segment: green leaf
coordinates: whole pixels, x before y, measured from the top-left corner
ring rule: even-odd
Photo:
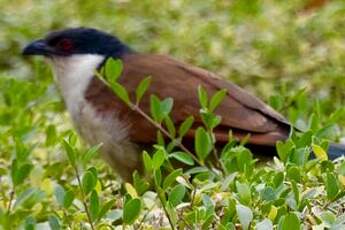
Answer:
[[[180,137],[181,137],[185,136],[192,126],[194,122],[194,117],[192,116],[190,116],[180,125],[179,130],[178,132]]]
[[[227,93],[227,90],[225,89],[221,89],[223,90],[220,90],[214,94],[210,101],[209,107],[209,111],[212,112],[216,109],[223,100]]]
[[[213,146],[212,147],[212,142],[211,138],[204,128],[203,127],[199,127],[196,131],[195,138],[195,149],[196,153],[201,161],[204,161],[211,151]]]
[[[326,152],[321,146],[313,144],[312,147],[313,152],[318,159],[322,161],[327,160],[328,160],[328,156]]]
[[[158,149],[153,156],[152,163],[153,169],[155,170],[159,169],[164,162],[166,154],[164,150],[162,149]]]
[[[267,219],[265,219],[262,221],[258,223],[257,222],[256,229],[257,230],[271,230],[275,229],[273,227],[272,221],[266,218]]]
[[[236,181],[236,186],[238,194],[240,198],[242,203],[249,205],[251,202],[251,193],[250,188],[247,184]]]
[[[99,211],[100,206],[99,202],[99,198],[97,192],[94,190],[93,190],[90,197],[90,212],[91,218],[93,221],[97,219]]]
[[[313,130],[311,131],[315,131],[319,129],[320,127],[320,117],[314,113],[312,113],[309,119],[308,125],[308,129]]]
[[[246,206],[239,204],[237,204],[236,207],[236,209],[238,217],[243,229],[245,230],[249,229],[250,223],[252,222],[253,218],[253,213],[251,209]]]
[[[95,145],[93,146],[86,151],[82,158],[82,160],[85,162],[83,163],[87,163],[96,156],[98,152],[102,145],[102,143],[101,143],[97,145]]]
[[[236,147],[237,153],[236,159],[238,167],[241,172],[246,172],[246,170],[250,170],[252,169],[253,155],[250,151],[250,150],[242,146]]]
[[[123,222],[126,224],[133,224],[134,222],[138,217],[140,213],[141,209],[141,203],[140,199],[139,199],[135,198],[137,199],[132,199],[125,203],[123,211]]]
[[[155,170],[154,171],[154,181],[156,186],[159,187],[161,186],[162,176],[161,170],[159,169]]]
[[[157,144],[161,146],[165,146],[165,142],[164,137],[161,131],[159,130],[157,130]]]
[[[345,176],[345,161],[343,161],[339,164],[337,172],[341,175],[344,176]]]
[[[336,217],[332,212],[328,211],[324,211],[321,215],[320,218],[322,221],[326,226],[326,227],[330,228],[336,221]]]
[[[104,217],[107,213],[114,205],[116,203],[115,200],[111,200],[107,202],[103,205],[98,214],[98,219],[100,219]]]
[[[151,115],[154,120],[159,123],[161,123],[162,117],[161,113],[160,112],[160,101],[158,97],[154,95],[151,95],[150,100],[150,107]]]
[[[97,183],[97,179],[92,172],[88,171],[84,174],[84,175],[82,179],[82,187],[86,195],[87,194],[88,194],[93,190]]]
[[[112,58],[108,58],[105,67],[106,77],[110,84],[111,82],[111,84],[115,83],[120,76],[123,70],[123,64],[121,60],[117,59],[116,60]]]
[[[154,120],[159,123],[161,123],[163,119],[167,117],[171,111],[173,106],[173,99],[171,98],[167,98],[162,101],[156,96],[155,95],[151,95],[150,106],[151,115]]]
[[[297,207],[300,203],[300,192],[298,188],[297,184],[294,180],[292,181],[291,182],[292,192],[293,192],[296,204],[297,204]]]
[[[72,166],[75,166],[76,162],[76,154],[74,148],[70,145],[69,141],[68,143],[65,139],[63,141],[62,139],[62,144],[67,154],[69,160]]]
[[[271,106],[273,108],[278,111],[279,111],[283,108],[284,104],[284,102],[285,98],[281,95],[272,95],[269,99],[269,103]]]
[[[30,154],[31,153],[31,149],[30,149],[25,145],[24,144],[19,138],[15,138],[15,150],[16,160],[20,163],[25,162]]]
[[[74,134],[76,133],[70,130],[68,133],[68,142],[71,146],[75,146],[77,142],[78,139],[76,134]]]
[[[186,188],[183,185],[179,184],[175,186],[171,191],[168,199],[171,204],[175,207],[180,203],[181,203],[183,198],[184,198],[186,192]]]
[[[146,171],[147,172],[151,172],[153,169],[153,165],[152,160],[149,154],[145,151],[143,151],[143,157],[144,167]]]
[[[297,182],[300,182],[301,180],[301,175],[300,168],[296,166],[292,166],[288,168],[287,172],[287,176],[288,178]]]
[[[35,205],[38,203],[40,203],[45,197],[45,193],[39,189],[35,188],[30,188],[26,190],[25,190],[17,196],[17,199],[15,200],[14,209],[16,209],[19,207],[21,207],[25,209],[30,209]]]
[[[337,195],[339,191],[339,187],[337,179],[334,174],[329,172],[328,174],[327,172],[325,184],[327,193],[327,197],[329,200],[333,200]]]
[[[50,146],[54,145],[57,141],[58,137],[57,139],[57,134],[56,127],[53,125],[48,125],[46,128],[45,132],[46,136],[45,146],[46,144],[46,146]]]
[[[31,163],[26,163],[22,165],[21,165],[15,160],[13,160],[12,165],[11,173],[13,184],[16,185],[22,184],[26,178],[27,178],[34,167]]]
[[[125,103],[129,106],[131,106],[131,104],[128,93],[125,87],[120,84],[116,82],[115,82],[111,84],[111,87],[114,93]]]
[[[304,133],[295,141],[296,147],[297,148],[305,148],[305,146],[310,146],[312,142],[313,132],[311,131],[309,131]]]
[[[221,123],[221,117],[212,113],[206,112],[208,113],[203,113],[205,112],[201,111],[201,115],[203,123],[210,129],[213,129]]]
[[[64,188],[60,185],[57,185],[54,190],[54,192],[56,199],[61,206],[64,206],[65,192]]]
[[[215,218],[215,216],[216,215],[212,214],[208,216],[204,222],[203,221],[202,228],[200,229],[204,230],[206,230],[210,229],[212,223]]]
[[[284,179],[284,174],[283,172],[279,172],[275,174],[273,180],[274,188],[277,188],[283,183]]]
[[[174,139],[176,135],[176,131],[175,126],[172,120],[169,115],[167,115],[164,120],[166,126],[170,135],[171,135]]]
[[[132,184],[128,183],[127,184],[126,182],[124,186],[127,192],[131,197],[132,198],[137,198],[138,196],[136,189],[134,188]]]
[[[279,225],[278,229],[285,230],[290,230],[292,229],[297,230],[301,229],[301,226],[300,221],[296,214],[292,213],[290,213],[282,217],[283,219],[281,223]],[[282,228],[279,228],[280,227]]]
[[[279,141],[276,143],[276,147],[279,158],[284,162],[287,160],[289,155],[294,147],[294,143],[290,140],[289,140],[285,142]]]
[[[163,184],[163,188],[164,190],[168,188],[171,184],[175,182],[176,178],[181,175],[182,175],[182,169],[177,169],[172,172],[164,179]]]
[[[308,160],[309,159],[310,151],[308,148],[303,147],[303,148],[294,149],[294,151],[292,151],[289,157],[288,161],[298,166],[304,166]]]
[[[70,207],[73,201],[75,196],[72,190],[68,190],[66,191],[61,185],[57,185],[54,190],[54,194],[56,198],[56,199],[61,206],[67,209],[69,207]]]
[[[194,165],[194,161],[192,157],[188,154],[184,152],[180,151],[176,152],[174,152],[170,154],[169,153],[169,158],[173,158],[187,165],[193,166]]]
[[[32,216],[28,216],[25,220],[25,224],[24,229],[27,230],[35,230],[36,228],[36,221]]]
[[[137,171],[134,171],[133,176],[133,185],[139,195],[141,195],[145,193],[150,187],[150,184],[147,178],[142,178]]]
[[[210,196],[209,196],[205,194],[203,195],[202,196],[202,202],[204,207],[210,212],[214,212],[215,205],[214,204]]]
[[[272,201],[276,199],[276,194],[273,189],[272,187],[268,186],[266,187],[261,191],[261,195],[262,199],[268,201]]]
[[[136,103],[139,104],[143,96],[147,90],[151,82],[152,78],[150,75],[149,77],[147,77],[141,81],[136,89]]]
[[[60,230],[61,228],[61,226],[59,220],[55,215],[52,215],[48,217],[48,219],[49,225],[51,230]]]
[[[164,100],[160,102],[160,112],[162,115],[163,120],[171,111],[173,107],[173,98],[169,97],[170,98],[165,98]]]
[[[173,205],[168,201],[167,200],[165,207],[166,210],[168,215],[169,215],[171,223],[172,223],[172,226],[176,226],[178,220],[178,216],[177,211]],[[175,227],[172,229],[176,229]]]
[[[201,106],[203,109],[207,109],[208,105],[208,95],[206,91],[202,86],[198,86],[198,94],[199,102]]]
[[[67,190],[65,193],[63,204],[63,207],[67,209],[68,208],[71,206],[75,197],[75,195],[73,191],[71,190]]]
[[[274,205],[273,205],[272,205],[269,212],[267,216],[271,221],[274,221],[276,219],[278,212],[277,206],[276,208]],[[282,210],[284,210],[283,208]]]

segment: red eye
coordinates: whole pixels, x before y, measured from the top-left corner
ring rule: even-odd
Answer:
[[[63,39],[58,43],[58,47],[64,51],[69,51],[73,48],[73,44],[71,40],[67,39]]]

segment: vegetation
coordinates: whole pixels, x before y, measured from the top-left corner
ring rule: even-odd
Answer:
[[[345,63],[345,2],[338,0],[309,12],[304,11],[305,1],[227,1],[223,0],[195,1],[122,1],[20,1],[0,1],[1,12],[0,61],[0,229],[160,229],[285,229],[316,228],[343,229],[345,222],[344,206],[345,160],[329,161],[326,154],[328,142],[341,140],[344,133]],[[294,133],[288,141],[277,144],[278,156],[267,162],[259,162],[247,148],[230,138],[229,144],[219,151],[219,165],[214,165],[206,159],[212,154],[214,143],[211,133],[219,118],[212,111],[221,101],[223,92],[206,96],[201,87],[198,92],[205,125],[196,131],[195,152],[193,157],[178,144],[194,119],[188,118],[182,127],[173,127],[168,119],[174,101],[144,94],[150,82],[149,77],[137,87],[138,100],[133,102],[127,99],[126,90],[116,82],[117,75],[101,76],[129,106],[140,113],[140,97],[151,97],[152,112],[145,117],[159,126],[160,134],[153,151],[143,153],[144,176],[135,173],[133,183],[122,185],[120,180],[98,155],[98,146],[86,147],[74,132],[54,84],[51,72],[41,59],[27,61],[20,56],[20,49],[26,43],[41,36],[54,29],[79,25],[97,27],[115,33],[134,48],[144,52],[166,53],[185,61],[216,72],[261,96],[276,109],[288,117],[292,124],[305,132]],[[120,62],[110,61],[107,66],[120,72]],[[171,161],[179,161],[187,166],[182,169],[173,167]],[[172,139],[163,143],[161,136],[167,132]],[[316,158],[309,160],[310,150],[314,151]]]

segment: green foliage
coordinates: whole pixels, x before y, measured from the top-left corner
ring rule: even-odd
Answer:
[[[151,81],[151,77],[146,77],[148,78],[143,79],[138,86],[136,90],[136,104],[139,104],[140,101],[147,90],[149,86]]]
[[[138,217],[140,213],[141,209],[141,203],[140,199],[134,198],[136,199],[129,199],[125,204],[123,212],[123,222],[126,224],[132,224]]]
[[[185,152],[177,151],[179,152],[174,152],[170,154],[169,153],[169,157],[173,158],[187,165],[193,166],[194,165],[194,161],[192,157],[186,153]]]
[[[239,204],[237,206],[236,204],[236,209],[238,217],[242,227],[244,230],[248,229],[253,218],[253,214],[251,209],[243,205]]]
[[[129,96],[126,90],[123,86],[116,82],[115,82],[111,84],[112,89],[115,94],[125,103],[128,105],[130,105],[130,101]]]
[[[344,51],[343,40],[345,33],[343,23],[344,1],[336,0],[310,14],[301,12],[305,1],[228,1],[224,0],[196,1],[84,1],[67,2],[63,0],[51,1],[18,1],[1,1],[0,75],[0,229],[91,229],[112,229],[120,227],[138,229],[167,228],[184,229],[254,229],[344,228],[345,164],[343,160],[332,162],[327,157],[328,141],[340,139],[344,132],[345,111],[344,104]],[[215,141],[213,131],[221,120],[215,111],[228,91],[222,90],[211,96],[202,86],[197,92],[199,97],[203,127],[194,127],[196,118],[190,117],[175,127],[170,116],[174,104],[172,98],[161,98],[147,94],[152,78],[145,76],[131,96],[119,80],[124,67],[119,60],[108,59],[105,70],[101,72],[116,95],[135,111],[144,97],[151,98],[151,119],[160,128],[158,145],[143,153],[144,173],[133,173],[133,183],[121,187],[121,182],[100,158],[101,145],[86,147],[72,131],[57,90],[53,87],[51,73],[39,59],[27,63],[19,54],[22,46],[50,31],[67,25],[95,26],[114,33],[139,51],[170,54],[180,59],[216,72],[255,92],[283,114],[304,133],[294,132],[289,140],[277,143],[278,156],[269,162],[261,160],[229,135],[229,143],[221,149],[214,149]],[[180,146],[185,138],[195,134],[195,155]],[[219,156],[219,165],[214,165],[213,152]],[[310,150],[314,151],[315,159],[309,159]],[[160,5],[160,11],[151,6]]]
[[[151,114],[153,118],[156,122],[160,123],[164,120],[163,119],[167,117],[171,111],[173,106],[173,99],[171,98],[167,98],[161,101],[160,100],[157,96],[153,95],[151,95]]]
[[[212,141],[210,136],[207,132],[203,127],[199,127],[196,131],[195,140],[195,149],[196,153],[202,162],[203,161],[204,161],[212,150],[213,146],[212,145]]]
[[[117,79],[121,76],[123,69],[123,65],[121,61],[120,60],[116,60],[111,58],[109,58],[106,63],[105,66],[105,73],[107,77],[107,79],[111,84],[112,85],[117,82]]]

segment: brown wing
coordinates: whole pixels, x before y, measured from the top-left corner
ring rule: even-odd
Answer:
[[[233,134],[240,139],[249,134],[251,135],[249,142],[253,144],[264,145],[274,145],[277,140],[286,139],[290,130],[288,122],[279,114],[266,105],[261,101],[230,82],[221,79],[214,74],[200,68],[197,68],[162,55],[129,54],[123,57],[124,71],[119,81],[129,90],[134,97],[135,89],[141,80],[148,76],[152,76],[152,82],[141,103],[140,106],[146,113],[149,113],[150,103],[150,94],[154,94],[161,98],[172,97],[174,100],[174,107],[172,113],[173,121],[178,125],[184,121],[188,116],[193,115],[196,121],[194,127],[201,125],[201,120],[199,114],[200,107],[197,95],[197,89],[199,85],[203,86],[207,91],[209,95],[212,95],[221,89],[228,89],[227,95],[215,112],[222,117],[222,122],[215,130],[215,134],[218,142],[227,142],[229,130],[232,130]],[[130,135],[131,140],[138,143],[151,143],[155,141],[156,135],[156,129],[141,117],[113,99],[109,99],[104,108],[116,107],[122,118],[127,120],[131,124]],[[188,133],[186,138],[193,138],[194,129]],[[97,106],[102,103],[100,98]],[[113,98],[109,93],[108,98]],[[109,106],[112,102],[113,106]]]

